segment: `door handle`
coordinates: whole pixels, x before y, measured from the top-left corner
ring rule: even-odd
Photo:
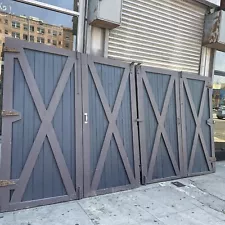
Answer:
[[[84,113],[84,123],[87,124],[88,122],[88,113]]]

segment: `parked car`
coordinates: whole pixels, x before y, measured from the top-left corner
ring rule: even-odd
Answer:
[[[217,112],[217,117],[218,119],[222,119],[225,118],[225,106],[220,106]]]

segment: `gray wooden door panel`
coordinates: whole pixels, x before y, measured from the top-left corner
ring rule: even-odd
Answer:
[[[83,113],[88,115],[88,122],[84,123],[83,127],[84,131],[83,141],[84,145],[84,195],[87,196],[112,192],[129,188],[134,187],[139,185],[139,162],[137,124],[136,119],[137,119],[136,104],[135,82],[134,75],[134,68],[127,64],[112,60],[108,60],[101,58],[83,55],[82,62],[83,68],[82,73],[83,81],[82,85],[83,89]]]
[[[215,153],[213,135],[213,129],[212,106],[212,82],[211,78],[196,76],[192,74],[182,73],[182,77],[180,82],[181,100],[182,130],[183,139],[184,159],[184,166],[185,176],[191,176],[200,174],[209,173],[215,171]]]
[[[142,123],[139,123],[141,154],[142,180],[143,184],[164,180],[181,177],[183,172],[182,164],[183,160],[183,156],[181,146],[181,132],[179,96],[179,74],[176,72],[145,67],[141,66],[137,66],[136,71],[137,76],[138,98],[139,119]]]
[[[7,60],[5,64],[4,89],[3,109],[7,111],[18,111],[20,116],[18,118],[9,116],[3,117],[3,148],[2,159],[1,180],[14,180],[16,184],[10,187],[1,188],[1,195],[4,196],[0,206],[2,211],[17,209],[35,205],[34,206],[57,202],[79,198],[82,194],[82,152],[81,95],[81,88],[78,76],[80,75],[78,63],[75,52],[72,52],[54,48],[43,48],[43,46],[38,44],[28,43],[13,39],[6,39],[6,46],[11,49],[16,49],[17,52],[6,52],[5,56]],[[12,189],[11,193],[8,189]]]

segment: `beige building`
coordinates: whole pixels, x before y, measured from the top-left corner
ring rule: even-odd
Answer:
[[[5,37],[11,37],[19,39],[37,43],[41,43],[55,46],[59,48],[63,48],[73,50],[73,46],[74,40],[72,29],[45,23],[45,22],[37,18],[33,17],[18,16],[2,12],[0,12],[0,53],[4,45]]]

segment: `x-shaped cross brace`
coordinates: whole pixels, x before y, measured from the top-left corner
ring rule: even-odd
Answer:
[[[37,85],[32,71],[28,62],[25,54],[23,49],[20,49],[20,54],[18,58],[26,81],[28,86],[35,105],[39,115],[42,122],[37,134],[24,167],[18,182],[17,187],[14,192],[12,196],[11,202],[19,202],[21,201],[30,177],[36,162],[42,146],[46,136],[48,137],[50,144],[64,184],[66,190],[68,195],[72,199],[74,199],[76,195],[74,186],[72,181],[61,149],[57,138],[56,134],[52,125],[52,121],[56,110],[61,98],[67,83],[72,69],[75,61],[72,57],[69,57],[66,62],[60,78],[49,105],[48,109],[46,109],[41,95]]]
[[[152,152],[149,164],[148,173],[148,179],[152,181],[154,169],[156,161],[157,153],[158,153],[161,136],[161,134],[163,138],[170,158],[174,169],[177,176],[178,174],[179,176],[180,172],[179,167],[173,152],[171,144],[164,126],[165,121],[169,103],[170,102],[170,98],[172,93],[175,79],[171,76],[170,81],[167,90],[166,96],[164,102],[164,103],[161,115],[158,109],[158,105],[155,100],[154,94],[150,85],[145,71],[142,71],[142,76],[148,95],[150,101],[155,115],[158,123],[158,125],[155,138]]]
[[[95,67],[93,61],[89,60],[88,64],[97,90],[101,101],[105,112],[109,123],[108,127],[102,147],[100,155],[91,185],[91,189],[93,190],[97,190],[101,177],[103,171],[104,165],[107,155],[107,153],[109,149],[110,141],[113,133],[118,147],[118,149],[124,165],[124,167],[128,176],[130,183],[133,184],[135,183],[135,178],[131,168],[130,163],[125,150],[123,144],[116,122],[122,100],[126,86],[129,76],[129,69],[127,68],[125,69],[119,89],[113,109],[112,113],[108,102],[108,101],[103,88]]]
[[[192,173],[192,169],[194,164],[194,160],[197,148],[197,144],[198,136],[199,136],[203,149],[204,154],[209,170],[213,169],[212,168],[212,166],[209,160],[209,155],[207,149],[206,143],[205,142],[203,132],[202,134],[201,122],[204,106],[205,101],[206,97],[207,89],[204,83],[204,87],[201,99],[200,109],[199,110],[199,114],[197,115],[196,109],[193,101],[191,92],[186,78],[184,78],[183,81],[184,85],[187,95],[190,105],[191,109],[196,125],[195,133],[192,147],[190,160],[188,168],[188,173],[190,174]]]

